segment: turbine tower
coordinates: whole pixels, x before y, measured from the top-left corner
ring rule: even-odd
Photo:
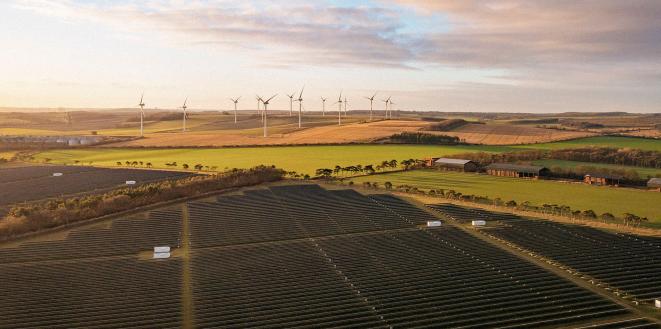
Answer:
[[[183,112],[183,123],[182,132],[186,132],[186,127],[187,111],[186,113],[187,105],[187,99],[186,97],[185,101],[182,106]]]
[[[238,101],[239,101],[241,97],[239,97],[235,99],[230,98],[230,99],[234,104],[234,123],[237,124],[237,107]]]
[[[291,117],[293,114],[293,108],[292,110],[293,105],[293,101],[294,101],[293,97],[295,96],[295,92],[291,93],[293,94],[287,94],[287,95],[290,99],[290,107],[289,116]]]
[[[144,107],[145,105],[143,101],[144,93],[141,96],[141,97],[140,101],[138,105],[140,108],[140,137],[143,137],[144,135]]]
[[[391,99],[390,101],[389,115],[389,119],[392,119],[392,105],[396,105],[395,104]]]
[[[305,86],[302,87],[304,88],[302,88],[298,98],[296,101],[299,102],[299,107],[298,124],[298,128],[301,128],[302,107],[302,100],[303,102],[302,96]]]
[[[376,92],[373,96],[369,97],[364,97],[370,101],[370,110],[369,121],[372,121],[373,119],[373,102],[376,95]]]
[[[344,102],[344,114],[345,118],[346,118],[348,114],[347,109],[348,101],[345,95]]]
[[[385,119],[388,119],[388,105],[390,101],[391,97],[390,97],[387,99],[382,101],[385,103]]]
[[[261,111],[260,106],[261,100],[258,95],[256,98],[257,102],[257,114],[260,115],[261,115],[260,121],[264,122],[263,113]]]
[[[267,127],[267,109],[269,102],[277,96],[277,93],[270,98],[266,100],[264,100],[259,96],[257,96],[258,100],[259,100],[263,103],[264,107],[263,112],[264,113],[263,118],[263,137],[267,137],[268,136]]]
[[[326,98],[322,97],[321,96],[322,104],[322,116],[325,116],[325,103],[327,100]]]
[[[339,96],[338,101],[336,102],[338,105],[338,125],[341,125],[342,107],[342,102],[343,104],[342,97],[342,91]]]

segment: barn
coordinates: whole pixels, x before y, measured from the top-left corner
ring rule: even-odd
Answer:
[[[478,170],[479,166],[474,162],[470,160],[460,159],[442,158],[438,158],[434,163],[434,167],[443,169],[447,170],[451,170],[469,172],[474,172]]]
[[[586,174],[584,177],[584,183],[591,185],[614,186],[618,186],[623,177],[618,175],[598,174]]]
[[[647,187],[661,191],[661,178],[650,178],[647,183]]]
[[[532,178],[537,178],[549,175],[549,169],[543,166],[523,165],[507,163],[494,163],[485,167],[486,172],[490,175],[497,176],[509,177]]]

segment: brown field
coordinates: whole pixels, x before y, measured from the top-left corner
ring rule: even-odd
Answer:
[[[241,131],[186,133],[187,134],[159,133],[149,134],[143,139],[126,142],[117,143],[106,145],[110,147],[159,147],[163,146],[180,147],[209,147],[232,146],[263,145],[327,144],[337,144],[357,142],[368,142],[387,137],[405,131],[416,131],[428,126],[429,122],[417,121],[391,120],[393,121],[380,121],[369,123],[352,123],[341,126],[331,125],[318,126],[307,129],[290,132],[279,132],[280,129],[270,129],[270,134],[268,138],[264,138],[259,134],[262,128],[254,128],[249,132]]]
[[[442,134],[460,137],[462,141],[473,144],[500,145],[526,144],[548,142],[571,139],[596,135],[588,132],[567,131],[539,128],[522,125],[494,124],[469,124],[448,132],[442,132]]]

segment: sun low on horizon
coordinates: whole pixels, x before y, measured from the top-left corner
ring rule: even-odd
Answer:
[[[364,97],[377,93],[378,98],[394,97],[400,110],[462,112],[596,112],[617,111],[643,113],[661,113],[661,1],[591,1],[569,2],[526,1],[426,1],[422,0],[322,1],[240,1],[236,0],[158,1],[11,0],[0,3],[0,41],[5,46],[0,55],[0,108],[134,108],[143,92],[148,108],[177,108],[188,97],[191,110],[231,109],[229,98],[279,95],[270,106],[274,109],[288,109],[288,94],[305,89],[309,109],[318,110],[322,105],[320,98],[337,99],[342,92],[358,110],[369,106]]]

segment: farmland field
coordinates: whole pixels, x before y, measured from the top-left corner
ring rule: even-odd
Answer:
[[[625,166],[609,164],[596,163],[573,161],[561,160],[557,160],[552,159],[548,160],[537,160],[532,162],[535,164],[544,166],[548,168],[556,167],[567,168],[573,168],[577,166],[589,166],[598,168],[602,168],[622,170],[631,170],[636,171],[641,179],[645,179],[648,177],[654,177],[661,176],[661,169],[650,168],[631,166]]]
[[[563,183],[555,181],[533,180],[491,176],[483,174],[462,173],[431,170],[414,170],[414,171],[391,173],[354,178],[353,181],[359,184],[366,181],[373,182],[378,182],[382,185],[388,181],[395,185],[408,185],[417,187],[421,189],[439,189],[454,190],[461,193],[500,198],[504,201],[514,200],[518,203],[528,201],[535,205],[552,204],[565,205],[582,210],[593,209],[598,215],[607,211],[619,217],[626,212],[648,217],[651,223],[661,224],[661,193],[634,189],[590,186],[579,183]]]
[[[5,205],[85,192],[91,192],[124,185],[127,180],[135,180],[138,184],[162,179],[183,177],[189,174],[179,172],[132,169],[106,169],[78,166],[26,166],[0,169],[0,205]],[[63,173],[61,177],[54,177],[53,173]]]
[[[619,148],[627,148],[647,150],[661,152],[661,140],[656,139],[648,139],[633,137],[598,136],[596,137],[590,137],[558,142],[516,146],[516,148],[552,149],[574,148],[592,146]]]
[[[494,146],[444,146],[422,145],[342,145],[340,146],[307,146],[228,148],[212,149],[117,149],[113,148],[105,149],[98,148],[92,149],[72,149],[42,152],[36,155],[36,161],[40,162],[48,158],[54,163],[73,163],[75,159],[85,163],[91,162],[98,166],[110,166],[115,167],[117,161],[140,161],[151,162],[155,167],[166,168],[165,163],[176,161],[180,166],[184,163],[191,165],[197,163],[224,168],[249,168],[260,164],[273,165],[288,170],[292,170],[302,173],[313,174],[317,168],[331,168],[337,165],[344,166],[362,164],[377,164],[384,160],[400,160],[412,158],[422,158],[433,155],[448,155],[476,151],[499,152],[510,148]]]
[[[427,326],[465,327],[560,328],[585,326],[597,322],[614,329],[638,324],[638,328],[653,328],[654,324],[611,300],[451,225],[438,228],[418,227],[436,217],[398,198],[388,195],[363,195],[351,190],[326,190],[314,185],[285,185],[258,189],[188,203],[150,212],[147,218],[125,218],[114,220],[110,225],[74,229],[63,240],[35,241],[8,247],[0,246],[0,281],[9,283],[0,303],[0,328],[44,327],[54,328],[129,327],[215,328],[392,327],[403,328]],[[153,246],[172,247],[170,258],[152,259]],[[62,285],[75,280],[76,284]]]
[[[468,143],[476,144],[495,145],[507,145],[539,143],[578,138],[594,135],[592,133],[539,128],[522,125],[500,124],[468,124],[448,132],[442,132],[442,134],[454,136],[458,137]]]

